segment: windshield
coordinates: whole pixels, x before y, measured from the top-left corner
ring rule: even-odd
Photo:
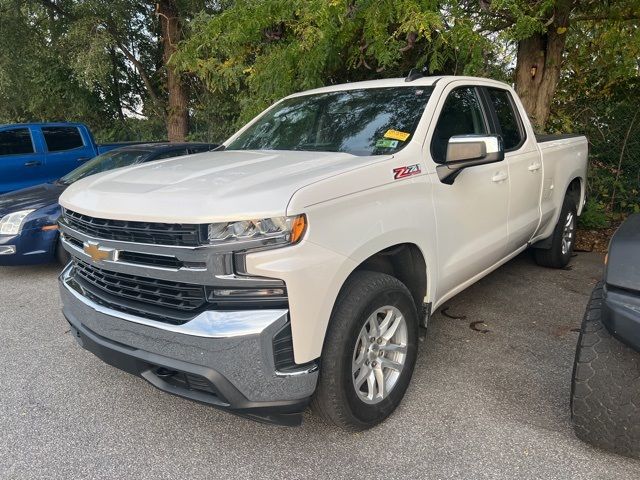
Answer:
[[[150,152],[143,150],[125,150],[123,151],[113,150],[97,156],[61,178],[59,182],[63,184],[68,185],[74,182],[91,175],[106,171],[131,165],[136,163],[140,163]]]
[[[299,150],[349,153],[356,155],[379,155],[393,153],[404,147],[410,139],[415,130],[432,91],[432,87],[386,87],[315,94],[287,99],[272,108],[227,146],[227,150]]]

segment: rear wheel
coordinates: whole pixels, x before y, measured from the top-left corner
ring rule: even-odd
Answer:
[[[601,321],[603,297],[602,283],[593,292],[583,322],[575,356],[571,393],[571,414],[575,433],[581,439],[597,447],[628,456],[640,458],[640,354],[625,345],[612,336]]]
[[[534,252],[536,263],[542,266],[554,268],[562,268],[569,264],[575,243],[575,237],[577,218],[577,209],[574,199],[566,195],[565,197],[559,218],[552,235],[550,248],[546,249],[535,249]]]
[[[394,277],[376,272],[360,271],[353,274],[346,283],[337,300],[327,333],[321,363],[319,382],[313,401],[313,408],[326,422],[350,431],[364,430],[381,422],[394,411],[404,396],[414,368],[417,352],[418,324],[415,303],[407,287]]]

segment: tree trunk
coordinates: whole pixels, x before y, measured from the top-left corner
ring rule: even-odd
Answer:
[[[518,42],[517,59],[515,74],[516,90],[522,101],[525,108],[535,127],[543,129],[548,118],[553,99],[560,77],[562,59],[565,47],[571,4],[570,0],[557,0],[555,7],[553,21],[547,28],[546,32],[533,35]]]
[[[188,132],[188,98],[186,88],[179,74],[168,63],[171,56],[175,51],[178,43],[182,37],[182,27],[179,17],[179,12],[175,0],[162,0],[157,3],[157,13],[161,22],[163,51],[163,60],[167,73],[167,92],[168,96],[167,125],[168,140],[171,142],[184,141]]]

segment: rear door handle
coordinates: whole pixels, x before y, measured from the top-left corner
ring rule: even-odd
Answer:
[[[508,178],[508,174],[507,173],[503,171],[498,171],[491,179],[492,181],[496,183],[501,182],[507,179]]]
[[[24,163],[24,166],[28,167],[32,167],[41,165],[41,162],[39,161],[31,161]]]
[[[541,167],[542,166],[540,162],[536,162],[532,164],[528,167],[528,169],[531,173],[532,172],[538,171]]]

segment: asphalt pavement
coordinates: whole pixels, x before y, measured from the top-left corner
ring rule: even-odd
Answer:
[[[111,368],[80,348],[70,334],[60,310],[55,267],[0,267],[0,479],[129,479],[272,478],[465,479],[640,479],[640,462],[600,451],[576,440],[571,429],[568,405],[572,364],[578,328],[590,292],[601,273],[602,256],[580,252],[566,271],[538,268],[526,252],[448,302],[433,317],[419,355],[413,381],[401,406],[384,424],[369,431],[352,435],[326,426],[309,412],[302,427],[290,428],[264,425],[160,392],[143,380]]]

